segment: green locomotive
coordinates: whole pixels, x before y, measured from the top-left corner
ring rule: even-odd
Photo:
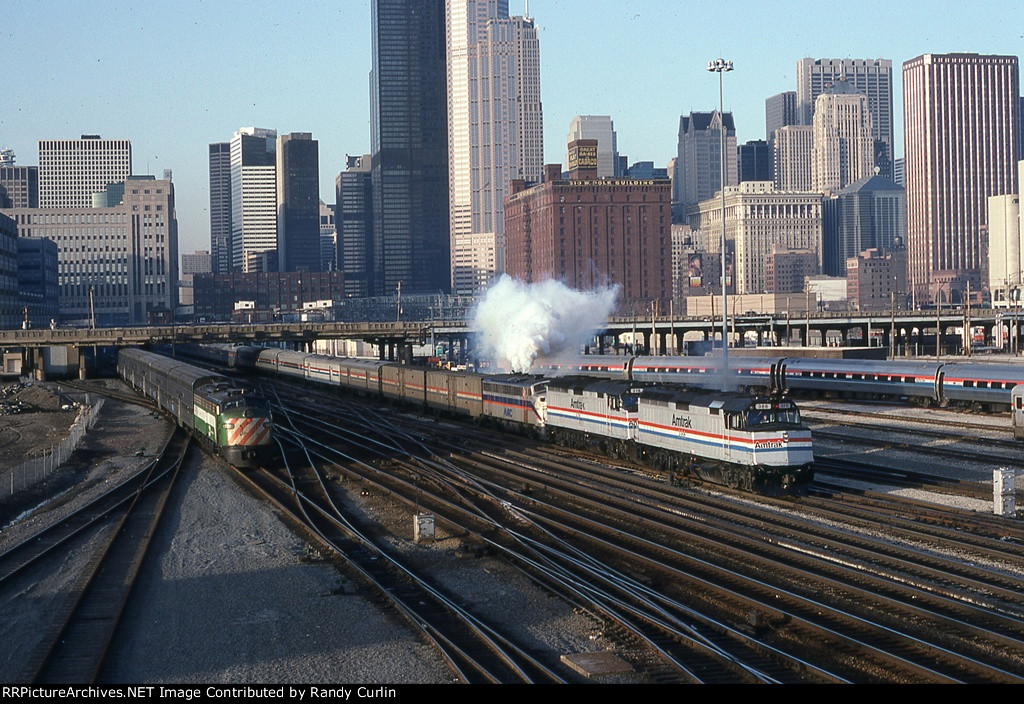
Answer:
[[[167,357],[137,349],[125,348],[118,353],[118,373],[128,384],[156,402],[158,406],[173,416],[178,424],[189,430],[205,445],[233,465],[245,468],[259,466],[271,451],[273,425],[269,406],[264,398],[249,388],[241,386],[228,377]]]

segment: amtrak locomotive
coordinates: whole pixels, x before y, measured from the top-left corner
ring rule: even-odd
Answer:
[[[644,462],[675,475],[689,475],[747,490],[774,491],[787,489],[811,480],[813,456],[810,431],[801,421],[797,408],[789,399],[720,392],[695,392],[649,383],[613,382],[588,375],[565,378],[519,374],[486,374],[396,364],[373,360],[340,358],[282,350],[239,347],[229,353],[219,347],[201,354],[222,362],[230,358],[232,365],[341,388],[370,397],[399,402],[426,410],[467,417],[578,448],[593,447],[613,456]]]

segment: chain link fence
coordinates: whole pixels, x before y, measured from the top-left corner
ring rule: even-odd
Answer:
[[[43,479],[68,460],[89,429],[93,428],[104,401],[100,399],[95,404],[91,404],[87,403],[79,413],[68,434],[58,445],[52,447],[41,456],[30,459],[0,475],[0,499],[6,498],[22,490]]]

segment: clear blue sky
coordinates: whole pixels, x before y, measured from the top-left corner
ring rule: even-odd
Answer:
[[[241,126],[269,127],[282,132],[312,132],[320,147],[321,198],[333,203],[334,177],[343,167],[344,154],[363,154],[369,147],[370,0],[292,1],[288,2],[109,0],[0,0],[0,146],[15,149],[18,165],[37,165],[37,141],[92,134],[132,140],[135,174],[174,171],[181,252],[209,248],[207,144],[227,140]],[[795,87],[795,64],[799,58],[888,58],[894,63],[896,154],[902,155],[901,64],[922,53],[1024,54],[1024,6],[1017,2],[866,1],[837,3],[792,1],[711,3],[680,0],[531,0],[529,9],[540,30],[546,162],[561,162],[569,121],[576,114],[610,114],[615,122],[620,153],[663,166],[675,154],[679,114],[718,107],[718,80],[705,69],[708,60],[721,56],[734,62],[735,71],[725,76],[725,108],[735,112],[740,142],[764,138],[764,98]],[[512,14],[522,14],[523,0],[510,0]]]

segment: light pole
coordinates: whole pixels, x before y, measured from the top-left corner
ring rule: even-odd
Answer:
[[[723,348],[723,371],[728,372],[728,317],[726,263],[726,221],[725,187],[726,131],[724,123],[724,97],[723,74],[734,69],[732,62],[719,58],[708,62],[707,71],[718,73],[720,85],[720,107],[719,111],[720,127],[720,176],[721,210],[721,278],[723,299],[722,303],[723,317],[722,326]]]

